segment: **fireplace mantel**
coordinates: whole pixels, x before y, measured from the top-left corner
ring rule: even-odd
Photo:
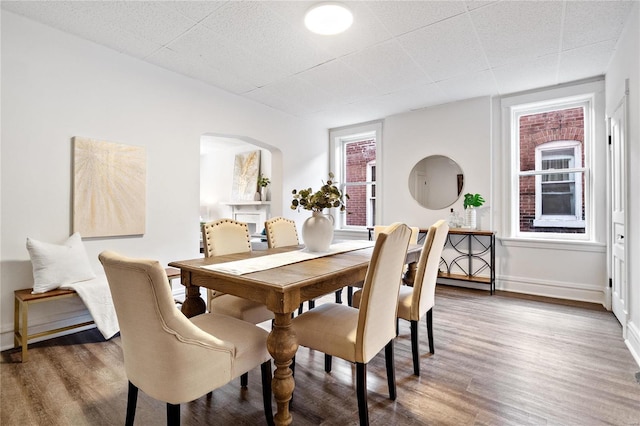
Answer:
[[[250,234],[252,235],[261,233],[264,227],[265,220],[269,219],[270,211],[270,201],[231,201],[222,204],[230,206],[232,209],[232,216],[234,220],[247,223],[249,227]]]

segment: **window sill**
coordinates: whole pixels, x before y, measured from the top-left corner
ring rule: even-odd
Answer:
[[[542,249],[563,250],[587,252],[591,252],[606,253],[606,244],[593,241],[580,241],[558,240],[526,238],[503,237],[498,238],[503,246],[530,248]]]

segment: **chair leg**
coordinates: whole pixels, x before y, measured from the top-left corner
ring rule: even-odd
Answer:
[[[340,304],[342,304],[342,294],[343,290],[342,289],[335,291],[335,303]]]
[[[347,289],[347,302],[348,306],[353,306],[353,288],[352,286],[348,286]]]
[[[396,337],[399,336],[399,319],[400,318],[396,317]]]
[[[414,371],[414,375],[419,376],[420,374],[420,363],[419,350],[418,327],[418,321],[410,321],[411,337],[411,344],[413,364]]]
[[[369,425],[368,413],[367,392],[366,364],[362,363],[356,363],[356,385],[359,416],[360,426]]]
[[[433,334],[433,308],[431,308],[426,314],[426,322],[428,334],[428,338],[430,353],[433,354],[435,353]]]
[[[167,426],[179,426],[180,424],[180,405],[178,404],[173,404],[167,403]]]
[[[327,354],[325,354],[325,372],[329,373],[330,371],[331,373],[332,365],[332,356]]]
[[[272,406],[272,391],[271,386],[272,378],[271,365],[271,361],[269,360],[261,364],[262,387],[263,397],[263,402],[266,421],[269,426],[274,426],[274,422]]]
[[[302,314],[303,310],[303,305],[302,302],[299,306],[298,313],[298,315]]]
[[[137,403],[138,392],[138,388],[129,381],[128,384],[128,394],[126,414],[125,426],[133,426],[134,422],[135,414]]]
[[[387,375],[389,391],[389,396],[391,400],[395,400],[397,395],[396,392],[395,371],[394,366],[394,343],[393,338],[385,347],[385,359]]]
[[[242,373],[240,380],[241,378],[241,387],[247,387],[248,385],[248,373],[244,373],[243,375]]]
[[[308,301],[309,310],[313,309],[314,307],[315,309],[315,301],[316,300],[312,299]]]

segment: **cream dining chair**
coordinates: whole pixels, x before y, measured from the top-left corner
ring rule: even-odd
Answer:
[[[230,219],[220,219],[202,225],[204,252],[204,257],[220,256],[230,254],[248,252],[252,251],[248,227],[247,224]],[[213,290],[207,288],[207,304],[209,312],[217,313],[226,315],[256,324],[273,319],[275,315],[263,304]]]
[[[397,317],[410,321],[412,355],[414,372],[415,376],[420,376],[420,368],[418,322],[425,314],[430,352],[435,354],[433,336],[433,308],[435,304],[435,291],[441,257],[448,233],[449,227],[444,220],[439,220],[429,228],[418,262],[413,286],[400,285],[398,309]],[[360,303],[361,291],[354,293],[354,306],[358,307]]]
[[[400,282],[410,236],[410,230],[406,225],[398,223],[392,225],[385,231],[380,234],[376,242],[364,282],[361,307],[359,310],[342,304],[326,303],[302,314],[292,320],[292,326],[300,345],[325,353],[325,370],[331,371],[331,357],[336,356],[356,364],[356,387],[360,425],[368,425],[368,414],[366,372],[367,363],[384,348],[390,399],[395,400],[396,392],[393,358],[393,342],[396,335],[396,315]]]
[[[207,313],[188,319],[175,307],[164,269],[158,261],[128,258],[111,251],[105,251],[98,255],[106,274],[120,329],[125,370],[129,383],[125,425],[133,425],[139,388],[148,395],[167,404],[167,424],[176,425],[180,424],[180,404],[194,400],[226,384],[235,378],[261,364],[264,409],[267,423],[273,424],[271,397],[271,357],[267,350],[266,342],[268,333],[260,327],[228,316]]]
[[[269,249],[288,246],[299,245],[300,243],[295,221],[281,217],[275,217],[265,221],[265,230]],[[309,309],[313,309],[315,306],[315,300],[308,300]],[[342,290],[338,290],[336,293],[336,302],[339,302]],[[301,303],[297,313],[301,315],[303,308]]]

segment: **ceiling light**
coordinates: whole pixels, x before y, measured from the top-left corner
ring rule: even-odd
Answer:
[[[338,3],[328,2],[324,2],[314,6],[305,14],[305,26],[311,31],[318,34],[327,35],[332,35],[340,33],[347,30],[351,25],[353,21],[353,17],[351,11],[344,6]]]

